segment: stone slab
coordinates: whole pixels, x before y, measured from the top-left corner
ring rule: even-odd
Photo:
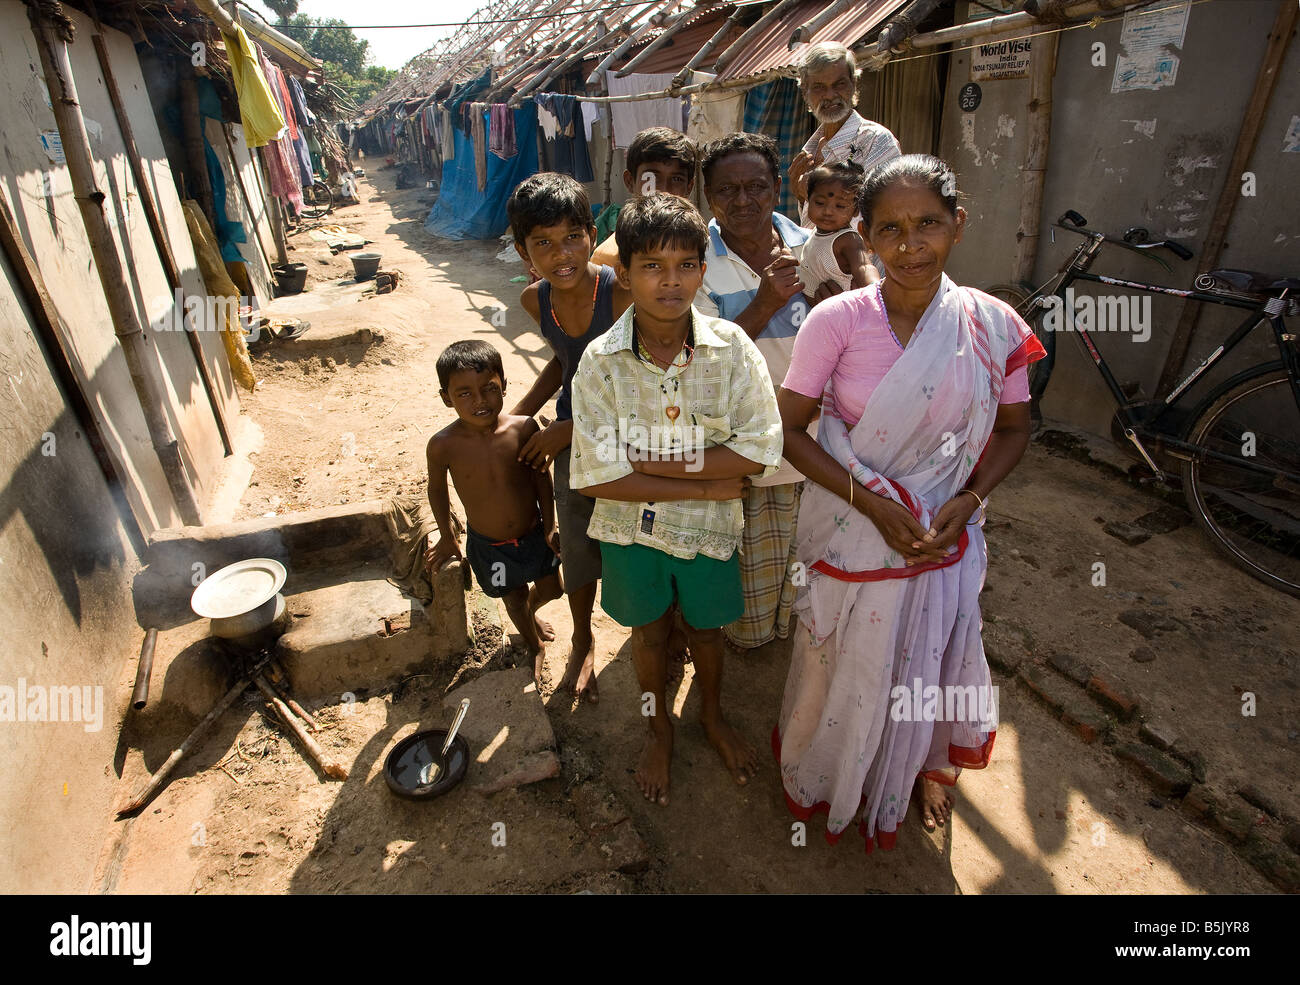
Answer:
[[[490,672],[448,693],[443,702],[443,723],[449,725],[462,698],[469,698],[471,703],[461,730],[470,746],[472,758],[467,779],[470,788],[484,795],[558,776],[560,769],[554,732],[529,668],[516,668]]]
[[[292,619],[289,630],[277,642],[277,655],[289,675],[293,691],[299,699],[341,701],[343,693],[377,690],[412,674],[429,672],[434,656],[434,634],[424,606],[381,578],[372,577],[328,585],[287,597],[286,602]]]

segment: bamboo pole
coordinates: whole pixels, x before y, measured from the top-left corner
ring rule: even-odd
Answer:
[[[656,26],[654,18],[662,16],[675,7],[682,0],[665,0],[661,3],[653,3],[642,9],[633,17],[628,19],[630,24],[638,18],[645,15],[654,6],[661,7],[640,26],[636,28],[615,48],[604,56],[586,79],[587,85],[603,84],[605,72],[612,63],[626,54],[630,47]]]
[[[795,44],[810,41],[813,36],[832,19],[850,6],[853,0],[837,0],[811,19],[795,29],[788,44],[788,48],[793,48]]]
[[[185,470],[178,442],[173,434],[165,412],[166,394],[155,375],[157,363],[149,352],[128,291],[128,278],[117,249],[104,207],[106,195],[96,187],[93,160],[66,47],[73,35],[73,23],[62,16],[57,26],[34,5],[27,8],[74,192],[114,329],[126,361],[148,431],[177,510],[184,524],[193,527],[202,523],[199,507]]]
[[[180,273],[164,230],[158,207],[145,173],[144,164],[135,141],[133,130],[114,75],[105,40],[97,20],[97,31],[92,38],[98,61],[110,99],[128,160],[155,247],[172,292],[182,291]],[[185,335],[220,436],[225,454],[229,456],[233,451],[227,423],[198,337],[195,332],[185,331]],[[182,294],[174,293],[177,306],[183,302]]]
[[[713,73],[720,74],[763,29],[778,19],[803,0],[783,0],[771,8],[760,17],[717,58],[712,69]]]
[[[147,804],[186,753],[204,736],[224,711],[228,709],[250,684],[250,675],[244,675],[225,694],[178,747],[174,749],[162,766],[149,777],[130,801],[117,812],[119,818],[134,813]]]
[[[331,757],[311,736],[303,725],[266,680],[260,671],[253,678],[253,682],[263,694],[325,774],[332,778],[342,780],[348,779],[349,774],[347,769]]]
[[[1217,266],[1223,249],[1228,228],[1241,196],[1241,175],[1247,169],[1285,57],[1293,39],[1297,24],[1297,4],[1291,0],[1280,0],[1277,13],[1241,125],[1206,239],[1200,250],[1198,273],[1205,273]],[[1165,394],[1177,384],[1203,305],[1185,300],[1157,386],[1157,394]]]
[[[630,74],[653,53],[669,42],[678,31],[685,26],[688,18],[699,13],[698,9],[680,10],[671,20],[664,24],[663,31],[642,48],[639,52],[615,73],[617,78],[623,78]]]
[[[1030,92],[1028,107],[1028,136],[1022,175],[1020,209],[1013,283],[1027,282],[1033,275],[1040,237],[1041,211],[1048,160],[1052,115],[1053,83],[1059,39],[1058,32],[1036,34],[1033,38]]]
[[[726,34],[734,27],[739,26],[745,7],[737,7],[729,17],[725,19],[712,36],[695,53],[675,76],[672,81],[673,85],[680,86],[705,59],[711,55]]]

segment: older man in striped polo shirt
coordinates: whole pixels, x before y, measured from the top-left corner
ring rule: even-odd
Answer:
[[[902,155],[895,136],[886,127],[866,119],[855,111],[857,72],[854,56],[846,46],[837,42],[821,42],[811,46],[800,65],[799,80],[802,95],[819,125],[792,164],[789,172],[800,206],[801,225],[807,226],[807,175],[817,165],[851,161],[869,173],[874,167]]]
[[[798,279],[798,262],[810,233],[777,211],[781,176],[778,153],[772,138],[762,134],[732,133],[706,145],[701,162],[705,193],[714,216],[710,223],[704,280],[694,304],[703,314],[720,316],[744,329],[765,359],[773,385],[778,387],[789,367],[795,336],[809,309],[803,290],[812,291],[815,285],[803,285]],[[745,611],[741,619],[723,628],[731,645],[747,650],[788,635],[795,591],[792,544],[803,476],[785,462],[777,473],[754,481],[744,500],[744,524],[740,565]]]

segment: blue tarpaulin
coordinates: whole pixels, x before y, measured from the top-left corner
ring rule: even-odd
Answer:
[[[486,189],[479,191],[475,167],[474,150],[470,136],[459,129],[454,129],[455,157],[443,165],[440,195],[425,223],[426,230],[434,235],[453,240],[490,239],[498,237],[508,228],[506,202],[519,182],[537,172],[537,117],[535,104],[530,100],[522,107],[513,111],[518,154],[506,161],[488,152]]]

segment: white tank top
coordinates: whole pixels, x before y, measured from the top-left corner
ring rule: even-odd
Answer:
[[[846,228],[828,233],[817,231],[805,244],[798,270],[799,278],[803,284],[805,292],[809,294],[813,293],[819,285],[828,280],[837,283],[845,292],[852,287],[852,275],[842,271],[834,253],[834,244],[840,236],[854,231],[850,228]]]

